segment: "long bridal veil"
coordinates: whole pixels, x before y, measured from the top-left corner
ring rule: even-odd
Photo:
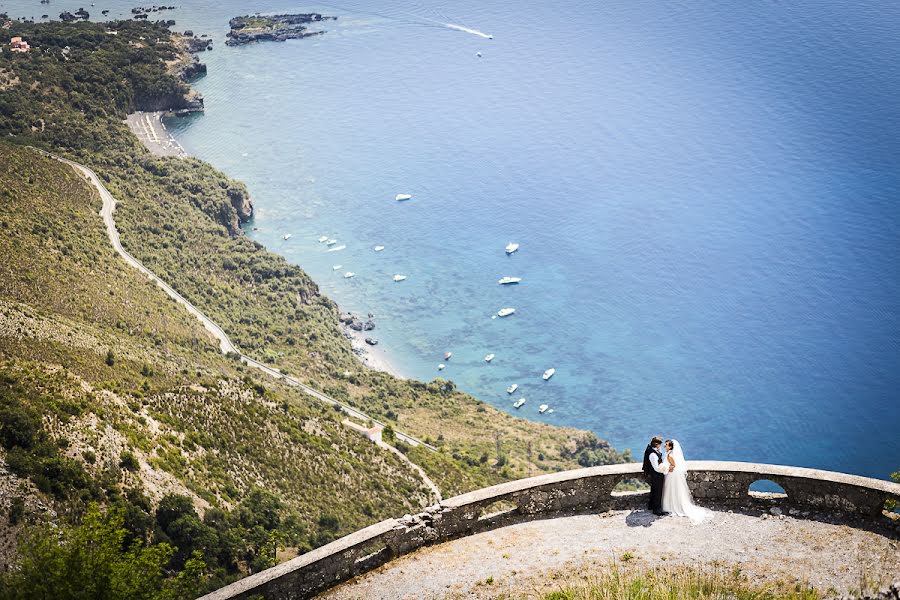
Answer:
[[[694,522],[700,522],[712,517],[712,512],[704,508],[695,505],[687,482],[687,466],[680,443],[676,440],[672,440],[673,447],[671,453],[675,462],[675,468],[665,476],[662,503],[663,510],[677,516],[687,517]]]

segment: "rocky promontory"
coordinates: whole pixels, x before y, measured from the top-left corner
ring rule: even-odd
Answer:
[[[308,25],[330,20],[336,20],[337,17],[324,16],[318,13],[302,13],[304,14],[258,15],[237,16],[229,21],[230,32],[226,35],[227,39],[226,45],[233,46],[246,44],[259,41],[285,41],[289,39],[298,39],[324,34],[324,30],[309,31]]]

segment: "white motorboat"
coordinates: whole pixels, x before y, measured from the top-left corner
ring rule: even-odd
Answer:
[[[346,248],[346,245],[341,245],[337,246],[333,246],[326,251],[330,252],[334,252],[342,250]]]
[[[489,354],[487,354],[484,358],[485,362],[490,362],[494,359],[495,355],[496,354],[491,353]]]
[[[482,57],[482,53],[481,52],[477,52],[476,55],[479,59],[480,58]]]
[[[409,194],[398,194],[394,197],[396,201],[405,201],[411,199],[412,196]]]
[[[396,282],[400,282],[405,280],[406,278],[407,280],[407,276],[399,274],[397,274],[393,276],[393,280]]]
[[[514,383],[515,384],[510,385],[506,390],[508,394],[512,394],[513,393],[518,389],[518,385]]]
[[[438,365],[438,370],[440,371],[444,369],[446,365],[442,363]]]
[[[498,284],[503,285],[518,284],[523,278],[517,277],[507,277],[509,276],[501,278],[502,279],[498,280]]]
[[[556,372],[554,368],[550,368],[544,372],[542,376],[544,380],[549,380],[555,373]]]
[[[340,270],[342,267],[342,265],[335,265],[332,267],[333,271],[335,271]]]
[[[374,247],[374,251],[379,252],[383,251],[385,248],[385,246],[381,245],[377,245]]]
[[[336,244],[338,240],[334,239],[327,239],[326,242],[325,242],[327,246],[332,246]]]
[[[500,310],[499,310],[497,314],[497,316],[502,317],[506,317],[515,313],[516,308],[504,308]]]
[[[541,404],[538,410],[539,414],[543,414],[544,413],[549,409],[549,406],[546,404]]]
[[[355,276],[355,273],[349,271],[344,273],[344,278],[348,278],[347,279],[351,278]]]
[[[523,405],[525,404],[526,400],[525,398],[519,398],[513,405],[514,408],[518,409]]]
[[[510,242],[505,248],[505,251],[507,255],[511,254],[515,252],[519,249],[519,244]]]
[[[289,240],[292,236],[292,234],[285,234],[283,237],[284,240]]]
[[[318,242],[322,243],[326,242],[329,238],[326,236],[321,236],[318,240]]]
[[[449,352],[445,352],[444,358],[445,360],[449,360],[452,357],[453,353],[448,351]]]

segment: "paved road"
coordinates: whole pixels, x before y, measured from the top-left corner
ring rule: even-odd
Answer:
[[[98,191],[102,200],[100,215],[104,221],[109,239],[116,251],[132,266],[147,276],[200,321],[205,328],[217,339],[222,353],[237,355],[244,364],[257,369],[292,386],[297,387],[309,395],[329,405],[339,407],[345,413],[355,418],[384,426],[384,424],[360,411],[328,396],[303,383],[241,353],[221,327],[135,258],[123,248],[113,215],[116,205],[116,201],[97,175],[89,167],[35,148],[40,153],[69,165],[83,175]],[[430,489],[441,499],[439,489],[422,470],[394,447],[384,444],[392,451],[403,457],[421,476]],[[414,437],[400,431],[394,431],[397,438],[413,446],[421,446],[436,452],[436,448]]]

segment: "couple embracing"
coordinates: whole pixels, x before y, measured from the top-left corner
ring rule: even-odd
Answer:
[[[699,522],[711,518],[712,512],[694,504],[686,478],[687,469],[682,450],[677,440],[665,440],[666,457],[662,454],[663,439],[657,436],[651,440],[644,453],[643,470],[651,486],[649,508],[655,515],[662,516],[670,514],[689,518],[692,522]]]

